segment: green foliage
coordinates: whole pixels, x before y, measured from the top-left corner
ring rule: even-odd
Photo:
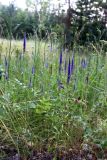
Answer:
[[[85,1],[77,0],[77,11],[69,9],[74,13],[70,15],[69,20],[71,20],[70,27],[67,28],[67,19],[69,14],[66,15],[59,10],[58,14],[54,11],[50,11],[48,1],[44,2],[42,1],[38,2],[41,6],[39,12],[36,7],[34,13],[27,10],[16,9],[12,4],[9,6],[0,6],[0,27],[4,29],[0,33],[2,37],[10,38],[9,47],[3,48],[4,40],[0,45],[0,144],[6,144],[9,146],[14,146],[17,150],[19,154],[26,156],[29,152],[29,147],[39,150],[45,148],[49,150],[55,150],[53,149],[64,147],[69,149],[78,145],[81,148],[84,143],[99,144],[103,149],[107,147],[106,134],[107,136],[107,97],[107,66],[106,43],[106,29],[99,11],[99,6],[104,7],[100,1]],[[24,52],[18,47],[18,43],[12,50],[12,38],[22,38],[24,33],[25,31],[29,39],[34,34],[35,43],[32,42],[32,50]],[[62,48],[63,44],[67,42],[67,38],[65,42],[64,31],[66,28],[66,33],[71,43],[71,34],[72,36],[73,50],[67,51]],[[29,6],[35,6],[35,3],[29,2]],[[67,82],[68,76],[68,72],[69,70],[70,82]],[[79,44],[86,44],[86,46],[79,46]],[[93,6],[93,10],[89,9]],[[68,66],[69,62],[71,66]]]
[[[95,143],[100,144],[104,149],[106,146],[106,129],[107,125],[106,123],[107,101],[106,97],[107,93],[106,86],[106,71],[107,65],[106,61],[107,57],[97,50],[97,46],[93,46],[96,51],[92,51],[84,47],[79,48],[79,52],[77,46],[75,46],[74,59],[74,69],[72,74],[71,79],[69,84],[67,84],[67,69],[65,73],[65,58],[68,65],[68,58],[72,56],[72,50],[67,54],[65,50],[62,56],[63,59],[61,67],[61,73],[59,76],[59,50],[56,50],[56,45],[52,44],[51,52],[46,42],[44,48],[40,48],[43,42],[35,42],[37,48],[33,54],[28,56],[26,52],[20,59],[20,53],[15,53],[18,51],[14,49],[14,56],[8,57],[8,54],[6,57],[9,62],[9,70],[8,68],[9,76],[7,80],[5,76],[6,72],[6,64],[4,64],[4,58],[1,59],[1,68],[3,75],[0,81],[0,132],[3,134],[0,134],[0,142],[9,146],[15,146],[19,153],[26,156],[29,152],[29,145],[34,148],[41,149],[45,147],[50,150],[54,149],[58,147],[63,147],[70,148],[79,144],[80,147],[84,143]],[[83,66],[82,59],[86,59],[86,66]],[[35,71],[32,75],[32,66],[35,66]],[[86,56],[86,52],[88,53]]]

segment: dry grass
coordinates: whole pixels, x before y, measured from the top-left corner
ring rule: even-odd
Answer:
[[[15,55],[13,54],[17,52],[17,51],[19,52],[23,52],[23,40],[13,40],[10,42],[9,40],[5,39],[0,39],[0,51],[1,55],[5,55],[9,53],[9,49],[11,45],[11,54]],[[35,44],[35,41],[33,40],[27,40],[26,45],[26,51],[28,54],[32,54],[30,53],[35,52],[35,47],[37,52],[39,48],[39,52],[41,53],[44,53],[44,51],[47,51],[48,47],[49,44],[42,41],[38,41],[38,39]],[[36,45],[36,48],[35,46]]]

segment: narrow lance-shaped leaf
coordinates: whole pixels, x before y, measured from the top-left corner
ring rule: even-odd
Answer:
[[[58,79],[57,82],[58,80],[58,89],[61,90],[59,89],[64,89],[64,86],[62,82]]]
[[[62,51],[61,51],[59,59],[59,74],[61,74],[62,64]]]
[[[5,78],[7,81],[9,77],[8,72],[7,70],[5,73]]]
[[[64,69],[65,75],[66,73],[67,67],[67,63],[65,59]]]
[[[5,65],[5,79],[8,80],[9,76],[9,72],[8,74],[9,68],[8,61],[6,57],[5,58],[5,63],[4,61]]]
[[[27,51],[26,50],[26,33],[24,33],[23,46],[23,52]]]
[[[8,62],[6,56],[5,59],[5,69],[8,69]]]
[[[30,89],[32,86],[32,78],[30,76],[29,85],[28,85]]]

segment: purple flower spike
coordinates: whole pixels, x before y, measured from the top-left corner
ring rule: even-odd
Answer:
[[[60,64],[62,64],[62,52],[61,50],[60,57]]]
[[[48,68],[48,63],[45,63],[45,67]]]
[[[59,65],[59,75],[61,72],[62,60],[62,50],[60,54]]]
[[[33,65],[32,70],[32,75],[36,74],[35,73],[35,67]]]
[[[23,52],[27,51],[26,50],[26,33],[24,33],[23,46]]]
[[[82,59],[81,64],[82,68],[86,69],[85,68],[87,67],[87,63],[85,59]]]
[[[67,84],[69,84],[70,80],[71,72],[71,68],[70,59],[69,57],[68,69],[68,73],[67,80]]]
[[[74,56],[72,56],[71,67],[71,75],[73,73],[74,67]]]

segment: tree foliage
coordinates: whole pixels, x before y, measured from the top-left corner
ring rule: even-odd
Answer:
[[[65,42],[69,45],[73,42],[77,41],[81,43],[94,42],[98,41],[101,39],[107,40],[107,4],[101,0],[77,0],[75,9],[72,8],[69,1],[63,5],[68,6],[68,10],[64,10],[64,8],[60,1],[58,7],[56,7],[52,4],[51,0],[49,1],[41,1],[43,0],[36,1],[30,0],[28,1],[27,2],[27,9],[23,10],[19,8],[18,8],[13,4],[8,5],[10,6],[5,6],[0,4],[0,36],[4,38],[10,37],[17,38],[22,38],[24,33],[26,32],[28,37],[34,35],[35,31],[37,33],[40,38],[46,38],[47,33],[51,33],[54,32],[57,34],[58,38],[63,38]]]

